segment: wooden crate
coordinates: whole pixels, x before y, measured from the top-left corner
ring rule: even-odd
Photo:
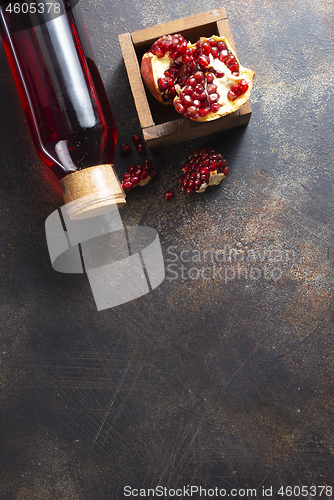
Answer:
[[[151,46],[154,41],[161,36],[167,34],[181,33],[187,40],[193,43],[201,36],[211,37],[211,35],[226,36],[235,51],[234,42],[228,21],[225,8],[219,8],[155,26],[131,33],[119,34],[119,40],[128,76],[144,139],[150,149],[181,142],[212,134],[221,131],[247,125],[251,115],[251,109],[249,101],[237,111],[213,121],[201,123],[180,116],[172,106],[167,106],[160,103],[146,89],[141,76],[140,67],[142,56]]]

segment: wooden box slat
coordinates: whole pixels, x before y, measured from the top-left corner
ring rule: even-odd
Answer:
[[[225,8],[222,7],[131,33],[119,34],[119,40],[128,76],[144,139],[149,148],[153,149],[209,135],[217,132],[248,125],[251,114],[251,107],[249,102],[233,113],[212,121],[199,123],[182,117],[170,106],[165,106],[157,101],[150,94],[145,87],[140,72],[140,63],[143,55],[157,38],[165,34],[181,33],[187,40],[194,42],[201,36],[209,37],[214,34],[226,37],[235,51],[235,45],[228,21]]]

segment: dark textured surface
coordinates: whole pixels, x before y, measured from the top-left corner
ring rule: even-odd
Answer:
[[[123,486],[153,488],[159,484],[171,488],[194,485],[210,488],[258,488],[259,498],[263,487],[277,489],[282,485],[334,485],[333,382],[333,249],[334,112],[333,3],[328,0],[283,2],[251,0],[225,3],[240,61],[257,72],[251,100],[253,114],[248,128],[159,150],[150,155],[161,174],[155,184],[130,192],[122,216],[125,223],[151,226],[159,232],[167,267],[178,255],[177,265],[166,272],[167,278],[155,291],[131,303],[97,313],[87,277],[56,273],[50,265],[43,225],[48,215],[63,204],[60,192],[35,154],[2,45],[0,49],[0,202],[1,224],[0,247],[1,310],[0,381],[1,500],[106,500],[123,498]],[[118,34],[139,29],[220,6],[214,1],[118,1],[80,1],[102,77],[119,127],[119,144],[140,130],[117,38]],[[185,196],[178,193],[177,180],[182,163],[197,145],[211,145],[226,157],[231,173],[219,188],[211,188],[202,196]],[[116,165],[120,174],[130,162],[116,154]],[[188,272],[192,268],[206,269],[198,279],[190,279]],[[224,251],[234,248],[235,261],[224,263]],[[162,194],[174,188],[175,198],[167,205]],[[180,262],[180,256],[201,258],[200,262]],[[210,251],[223,262],[209,261]]]

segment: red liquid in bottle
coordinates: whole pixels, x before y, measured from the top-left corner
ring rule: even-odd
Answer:
[[[64,13],[45,22],[45,16],[40,24],[32,23],[29,14],[9,12],[8,5],[12,2],[6,1],[0,6],[0,26],[3,42],[25,114],[37,152],[42,159],[60,179],[76,171],[89,167],[113,162],[117,138],[117,130],[101,78],[93,58],[86,50],[90,47],[88,39],[79,39],[79,29],[81,38],[86,36],[73,12],[77,10],[78,6],[72,11],[63,0],[57,0]],[[40,0],[38,5],[45,4],[45,14],[50,3]]]

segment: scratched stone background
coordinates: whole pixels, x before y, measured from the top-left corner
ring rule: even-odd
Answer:
[[[251,99],[252,116],[248,127],[169,147],[149,153],[160,173],[157,182],[129,193],[122,215],[125,225],[147,225],[158,230],[166,263],[166,279],[154,292],[132,302],[98,313],[86,275],[62,275],[51,268],[43,227],[47,216],[63,204],[59,189],[35,153],[2,45],[0,49],[0,225],[0,500],[107,500],[124,498],[124,485],[139,488],[198,486],[209,488],[252,488],[273,487],[274,494],[282,486],[334,485],[333,363],[334,201],[333,91],[334,87],[333,1],[327,0],[249,0],[224,2],[241,63],[257,71]],[[221,6],[216,1],[108,0],[80,0],[80,5],[119,129],[119,142],[131,142],[131,134],[141,132],[118,42],[118,35]],[[223,184],[198,197],[179,194],[177,180],[181,165],[196,146],[211,145],[225,156],[231,171]],[[223,261],[224,251],[233,249],[233,262],[214,262],[204,257],[215,251]],[[118,173],[122,173],[130,162],[117,152],[115,162]],[[175,198],[167,204],[162,195],[168,189],[175,190]],[[198,279],[195,268],[207,270]],[[200,261],[188,262],[195,255]]]

